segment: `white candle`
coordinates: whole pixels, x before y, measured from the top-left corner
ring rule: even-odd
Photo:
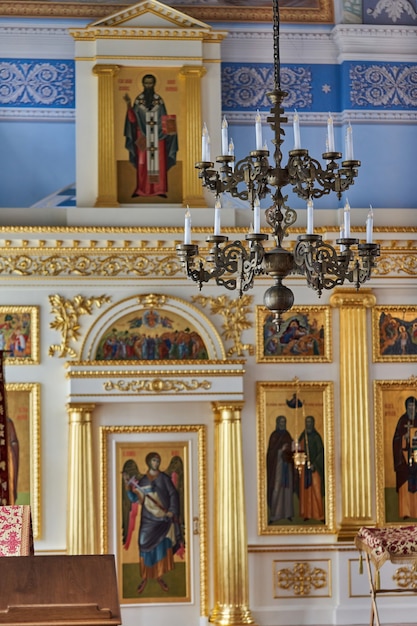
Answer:
[[[190,211],[188,205],[187,206],[187,210],[185,214],[184,238],[184,244],[186,245],[190,245],[191,243],[191,216]]]
[[[207,157],[208,145],[208,141],[209,137],[207,128],[206,123],[203,124],[202,135],[202,161],[204,162],[209,160]]]
[[[262,134],[261,117],[258,109],[255,119],[256,144],[256,150],[262,150],[263,141],[262,138]]]
[[[344,208],[344,232],[345,238],[350,238],[350,205],[347,199],[346,200]]]
[[[301,149],[300,130],[299,121],[299,117],[297,111],[295,110],[293,121],[294,141],[294,149],[296,150]]]
[[[343,226],[340,226],[339,237],[340,239],[344,239],[345,235],[344,229]],[[345,249],[345,245],[341,244],[340,246],[340,250],[342,253]]]
[[[260,233],[260,204],[259,197],[256,195],[255,197],[253,210],[254,212],[254,220],[253,231],[256,235]]]
[[[326,147],[325,151],[326,153],[329,152],[329,145],[328,138],[326,135]],[[330,164],[328,163],[332,162],[328,159],[326,159],[326,164]]]
[[[334,132],[333,119],[329,112],[329,116],[327,122],[327,130],[328,148],[329,152],[334,152],[335,150],[334,137]]]
[[[216,201],[215,206],[214,227],[214,235],[220,235],[221,219],[221,203],[219,198],[217,198]]]
[[[229,146],[228,135],[228,123],[225,117],[225,115],[222,122],[221,137],[222,135],[222,155],[227,155],[228,153]]]
[[[370,208],[367,216],[366,223],[366,243],[373,243],[373,212],[372,205],[370,205]]]
[[[211,142],[210,137],[211,136],[207,135],[207,155],[206,153],[207,159],[206,159],[209,163],[211,160]]]
[[[234,146],[233,139],[231,138],[229,143],[228,152],[229,156],[234,156]],[[233,161],[229,163],[229,164],[232,170],[233,172],[234,170],[234,163]]]
[[[346,160],[352,160],[354,159],[353,146],[353,137],[351,124],[349,122],[349,124],[346,131],[346,140],[345,144]]]
[[[307,202],[307,228],[306,233],[310,235],[314,233],[314,220],[313,213],[314,209],[313,202],[311,198],[309,198]]]

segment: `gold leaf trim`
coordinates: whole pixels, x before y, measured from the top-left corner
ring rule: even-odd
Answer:
[[[110,381],[103,382],[103,387],[105,391],[113,391],[126,392],[130,393],[133,392],[137,393],[144,392],[160,393],[173,392],[178,393],[186,391],[194,391],[200,389],[211,389],[211,383],[206,380],[203,381],[193,380],[189,382],[181,380],[166,380],[159,378],[151,380],[144,380],[128,381],[120,380],[116,382]]]

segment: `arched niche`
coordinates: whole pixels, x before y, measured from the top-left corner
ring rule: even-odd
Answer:
[[[88,361],[105,360],[103,353],[103,342],[107,339],[114,329],[119,336],[126,332],[131,339],[135,334],[139,338],[145,334],[152,337],[169,336],[172,343],[175,333],[180,333],[197,336],[204,345],[205,350],[201,350],[195,354],[196,359],[220,360],[225,359],[225,350],[221,339],[217,331],[209,319],[193,305],[186,301],[176,297],[153,294],[133,296],[121,301],[108,308],[96,321],[90,329],[86,336],[81,349],[81,361]],[[142,360],[140,351],[136,350],[119,360]],[[187,358],[192,358],[193,353],[187,353]],[[167,354],[166,359],[172,358]]]
[[[160,401],[168,398],[181,401],[195,401],[204,396],[206,400],[243,400],[243,359],[227,359],[225,349],[220,336],[210,319],[192,304],[177,297],[152,293],[133,296],[120,301],[109,307],[99,316],[88,331],[82,344],[79,362],[72,361],[67,364],[70,391],[69,396],[70,402],[130,402],[145,398],[149,401]],[[128,332],[131,325],[140,339],[145,335],[173,335],[177,332],[185,335],[197,337],[200,343],[196,359],[192,353],[185,354],[178,351],[163,358],[158,354],[150,358],[140,358],[140,340],[136,344],[134,352],[119,358],[116,354],[105,359],[103,350],[104,342],[113,334]]]

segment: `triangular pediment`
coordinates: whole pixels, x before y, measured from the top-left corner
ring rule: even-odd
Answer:
[[[146,28],[150,29],[159,28],[171,28],[192,29],[211,30],[210,26],[186,14],[156,0],[143,0],[143,1],[92,23],[89,27],[100,28]]]

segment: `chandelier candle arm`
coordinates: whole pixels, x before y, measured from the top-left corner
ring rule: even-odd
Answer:
[[[228,131],[228,123],[225,116],[224,117],[222,123],[221,135],[222,139],[222,155],[226,155],[229,154],[229,150]]]
[[[353,144],[353,133],[352,128],[350,122],[349,123],[346,132],[345,152],[346,160],[351,161],[355,160],[354,159]]]
[[[234,143],[232,138],[231,137],[229,144],[228,151],[228,155],[231,157],[233,157],[232,160],[229,161],[229,165],[233,174],[234,171]]]
[[[209,162],[210,160],[209,142],[209,138],[208,129],[206,123],[203,124],[202,137],[202,161],[205,162]]]
[[[255,123],[256,143],[256,150],[262,150],[263,148],[262,132],[261,117],[258,109],[257,112],[255,119]]]
[[[260,203],[259,198],[260,197],[256,196],[254,202],[254,208],[253,206],[254,215],[253,230],[254,234],[259,234],[260,232]]]
[[[342,240],[345,238],[345,234],[343,225],[341,225],[339,231],[339,239]],[[346,247],[342,244],[340,244],[340,252],[343,253]]]
[[[334,131],[333,119],[330,113],[329,112],[327,123],[327,138],[328,152],[335,152]]]
[[[373,214],[372,205],[370,205],[370,207],[366,221],[366,243],[371,244],[373,243]]]
[[[310,235],[314,234],[314,207],[313,202],[311,198],[309,198],[307,202],[307,228],[306,233]]]
[[[215,204],[214,226],[214,235],[218,236],[219,234],[220,236],[221,222],[221,203],[219,198],[217,198]]]
[[[300,128],[299,120],[299,116],[296,110],[295,109],[293,121],[294,141],[294,150],[298,150],[301,149]]]
[[[187,208],[185,215],[184,236],[184,244],[186,245],[190,245],[191,243],[191,215],[188,205]]]
[[[344,238],[350,238],[350,205],[348,200],[346,200],[344,208]]]

